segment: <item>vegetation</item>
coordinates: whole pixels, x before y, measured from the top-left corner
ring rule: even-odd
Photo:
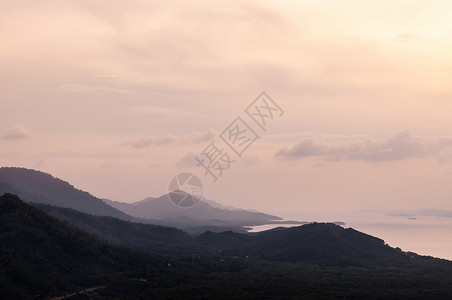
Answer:
[[[111,217],[89,215],[69,208],[64,208],[41,204],[31,204],[34,206],[52,216],[60,220],[75,226],[82,230],[95,235],[107,241],[112,244],[149,252],[170,255],[175,255],[183,253],[190,253],[198,251],[198,246],[194,245],[192,239],[185,231],[172,227],[147,224],[132,222],[121,220]]]
[[[203,260],[198,262],[194,265],[188,264],[178,264],[155,277],[150,277],[145,281],[135,281],[125,280],[116,282],[99,291],[98,299],[234,299],[238,298],[251,299],[431,299],[449,299],[452,291],[452,267],[434,263],[430,264],[419,264],[402,267],[383,267],[369,268],[320,266],[300,263],[286,263],[263,261],[238,261],[233,259],[221,263]]]
[[[152,254],[154,247],[148,247],[147,253],[111,245],[95,236],[55,218],[34,207],[22,202],[17,196],[6,194],[0,197],[0,293],[2,299],[46,299],[54,296],[74,293],[68,299],[224,299],[237,298],[262,299],[449,299],[452,292],[452,262],[419,256],[386,246],[382,240],[331,224],[312,224],[290,229],[278,229],[254,235],[246,235],[229,232],[218,234],[208,232],[194,239],[176,229],[131,223],[108,218],[80,215],[77,220],[85,220],[92,230],[109,232],[125,243],[130,242],[123,235],[130,235],[132,240],[141,235],[151,243],[153,238],[161,240],[160,251],[168,245],[168,254],[173,251],[170,246],[173,242],[181,246],[196,245],[201,252],[160,255]],[[79,213],[71,210],[63,210],[68,216]],[[51,214],[52,207],[39,206]],[[168,234],[167,241],[162,242],[162,235]]]
[[[20,299],[55,292],[69,291],[82,287],[96,286],[113,280],[120,274],[136,274],[157,267],[160,259],[152,255],[146,255],[123,248],[114,247],[91,235],[62,222],[21,201],[17,196],[6,194],[0,197],[0,258],[4,263],[0,275],[0,295],[5,299]]]

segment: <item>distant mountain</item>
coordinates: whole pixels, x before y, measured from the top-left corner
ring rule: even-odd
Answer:
[[[205,202],[206,203],[215,208],[219,208],[228,210],[233,211],[237,211],[242,210],[242,209],[234,207],[235,206],[225,205],[224,205],[220,203],[216,202],[212,200],[206,199],[205,197],[201,197],[201,201]],[[254,210],[247,209],[247,211],[253,212],[257,212],[258,211]]]
[[[117,218],[125,220],[134,219],[122,211],[108,205],[100,199],[95,197],[87,192],[81,191],[68,183],[49,174],[39,171],[22,168],[1,167],[0,170],[0,195],[7,193],[11,193],[17,195],[26,202],[41,203],[63,207],[68,207],[83,212],[95,215],[111,216]]]
[[[78,290],[83,287],[89,287],[98,286],[114,279],[125,271],[139,272],[157,266],[160,262],[159,257],[150,255],[144,256],[139,253],[123,248],[114,247],[102,241],[96,237],[58,220],[20,200],[16,195],[6,194],[0,197],[0,294],[2,299],[46,299],[54,292],[63,291]]]
[[[385,264],[405,263],[413,259],[417,259],[421,257],[413,253],[406,253],[385,244],[383,240],[357,231],[351,228],[345,229],[340,226],[329,223],[313,223],[297,227],[285,228],[277,228],[252,235],[229,232],[218,233],[206,232],[196,238],[196,242],[233,255],[259,257],[269,260],[284,261],[344,266],[375,266]]]
[[[201,226],[205,225],[220,226],[251,226],[267,224],[276,221],[283,220],[279,217],[263,213],[236,209],[233,210],[220,207],[220,205],[214,207],[209,203],[201,201],[192,207],[186,208],[179,208],[170,201],[168,194],[156,198],[148,198],[142,201],[130,204],[106,200],[104,200],[106,203],[134,217],[157,220],[164,220],[170,223],[178,225],[184,225]]]
[[[415,217],[433,217],[448,218],[452,218],[452,210],[448,210],[431,208],[427,208],[425,209],[393,209],[389,210],[379,209],[364,209],[355,211],[355,213],[364,214],[368,214],[388,216],[409,217],[415,219]]]
[[[423,209],[419,210],[399,210],[387,211],[386,214],[390,216],[399,216],[408,217],[425,216],[429,216],[447,218],[452,218],[452,211],[448,210],[432,209]]]

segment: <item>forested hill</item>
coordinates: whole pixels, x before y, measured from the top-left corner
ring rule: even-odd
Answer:
[[[172,249],[179,249],[185,252],[193,251],[194,245],[191,237],[185,231],[172,227],[132,222],[127,221],[105,216],[95,216],[84,213],[68,208],[64,208],[41,204],[31,204],[34,206],[54,217],[58,219],[69,223],[84,231],[98,236],[113,244],[154,253],[168,254],[172,253]]]
[[[21,299],[34,298],[38,295],[74,290],[83,287],[89,287],[104,284],[114,278],[120,273],[140,272],[142,270],[149,269],[158,265],[159,259],[150,255],[142,255],[123,248],[114,247],[89,234],[56,219],[22,201],[16,195],[6,194],[0,197],[0,256],[2,269],[0,273],[0,299]]]

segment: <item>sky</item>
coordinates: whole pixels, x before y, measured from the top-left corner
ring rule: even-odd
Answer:
[[[156,1],[0,1],[0,165],[31,168],[47,172],[99,197],[124,202],[133,202],[166,193],[171,179],[181,172],[192,172],[202,180],[205,197],[227,205],[285,215],[311,211],[332,213],[363,209],[452,209],[452,22],[452,2],[448,1]],[[239,157],[221,138],[238,116],[258,137]],[[216,145],[233,162],[215,182],[196,161],[210,145]],[[244,110],[264,92],[282,110],[269,117],[264,131]]]

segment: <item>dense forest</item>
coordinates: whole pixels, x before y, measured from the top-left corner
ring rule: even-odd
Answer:
[[[193,238],[182,231],[167,227],[132,223],[108,217],[91,216],[70,210],[59,211],[49,206],[32,206],[20,200],[17,196],[6,194],[0,197],[0,294],[3,299],[46,299],[66,295],[71,299],[175,299],[240,298],[259,299],[266,298],[345,299],[449,299],[452,292],[452,262],[408,253],[389,247],[380,239],[332,224],[311,224],[289,229],[278,229],[252,235],[229,232],[219,233],[208,232]],[[87,233],[71,223],[85,219]],[[139,250],[127,248],[123,245],[139,248],[138,236],[148,245]],[[61,219],[50,216],[51,211]],[[174,247],[180,247],[181,251],[174,251]],[[167,245],[168,253],[163,252]]]

